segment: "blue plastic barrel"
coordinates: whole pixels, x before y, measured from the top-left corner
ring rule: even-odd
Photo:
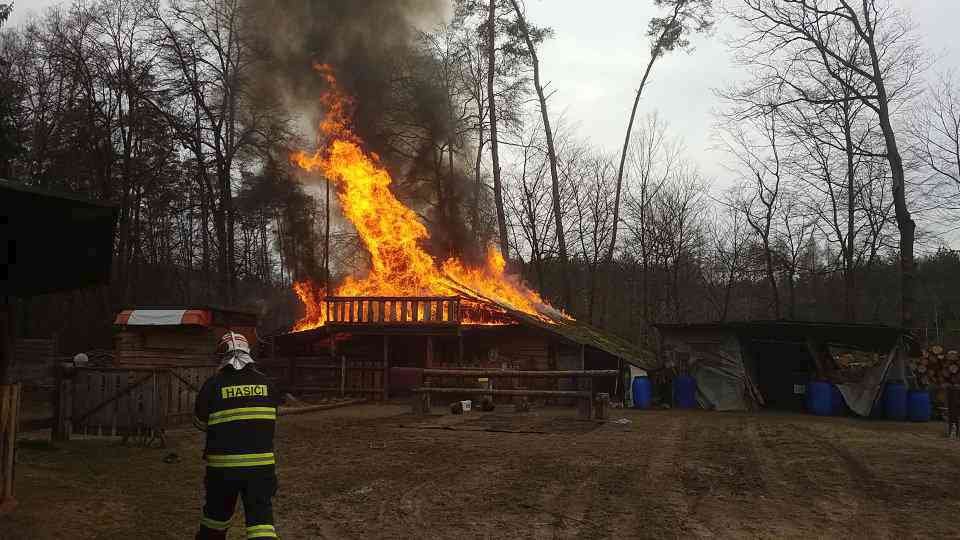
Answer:
[[[907,417],[907,386],[901,382],[888,382],[885,387],[883,396],[884,410],[886,418],[891,420],[904,421]]]
[[[926,422],[931,420],[931,401],[929,392],[926,390],[913,390],[908,393],[908,415],[910,420],[916,422]]]
[[[652,400],[652,385],[648,377],[642,376],[638,376],[633,379],[631,392],[633,408],[638,409],[647,409],[651,406]]]
[[[807,397],[808,411],[812,414],[822,416],[828,416],[832,414],[833,408],[831,384],[827,382],[817,381],[812,381],[808,383],[807,392]]]
[[[696,391],[696,381],[692,376],[686,375],[681,375],[674,378],[673,383],[673,388],[674,408],[687,409],[697,408]]]
[[[839,389],[836,385],[831,385],[831,389],[832,415],[837,416],[844,416],[846,413],[846,404],[843,396]]]

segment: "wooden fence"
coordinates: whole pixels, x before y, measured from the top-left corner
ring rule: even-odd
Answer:
[[[203,382],[217,370],[216,366],[169,366],[165,367],[86,367],[76,369],[72,377],[59,381],[58,403],[55,409],[54,438],[67,439],[73,434],[105,436],[121,436],[126,440],[132,438],[147,446],[155,442],[164,443],[164,430],[170,427],[191,423],[196,396]]]
[[[415,395],[412,405],[414,414],[427,414],[431,407],[430,398],[431,394],[508,396],[531,397],[553,397],[574,398],[579,401],[578,414],[587,419],[594,417],[593,400],[593,380],[597,378],[618,376],[618,370],[553,370],[535,371],[472,369],[422,369],[423,386],[414,389]],[[448,377],[502,379],[532,379],[539,378],[580,379],[580,390],[545,390],[512,388],[504,389],[492,388],[440,387],[432,386],[427,379],[434,377]]]
[[[19,412],[22,386],[18,384],[0,385],[0,514],[16,505],[14,499],[15,455]]]
[[[383,362],[375,361],[350,360],[343,356],[334,361],[327,357],[303,357],[275,358],[258,362],[258,367],[284,391],[297,395],[315,395],[325,397],[362,397],[368,399],[385,399],[387,391],[385,381],[388,377],[385,371]]]
[[[327,323],[340,325],[349,324],[382,324],[455,325],[460,323],[460,303],[458,297],[326,297]]]

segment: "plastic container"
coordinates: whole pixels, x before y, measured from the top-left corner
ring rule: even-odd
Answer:
[[[675,408],[684,409],[690,409],[697,408],[696,391],[696,381],[692,376],[686,375],[679,375],[673,379],[673,400]]]
[[[832,415],[837,416],[846,416],[846,404],[843,396],[839,389],[836,385],[831,385],[831,389]]]
[[[812,381],[808,383],[807,392],[807,398],[808,412],[815,415],[822,416],[830,416],[833,412],[833,405],[832,386],[829,382],[816,381]]]
[[[632,380],[631,395],[634,409],[646,409],[650,408],[652,401],[652,385],[649,377],[637,376]]]
[[[886,418],[891,420],[902,421],[907,418],[907,386],[901,382],[888,382],[884,388],[883,399],[884,411]]]
[[[911,390],[908,394],[908,416],[911,422],[928,422],[931,418],[931,399],[928,390]]]

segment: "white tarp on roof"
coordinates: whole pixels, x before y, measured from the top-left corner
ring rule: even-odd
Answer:
[[[130,315],[127,324],[130,325],[180,325],[187,310],[163,310],[158,309],[154,310],[133,310]]]

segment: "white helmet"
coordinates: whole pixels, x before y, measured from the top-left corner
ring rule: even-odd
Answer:
[[[217,348],[217,352],[224,355],[236,352],[251,353],[247,339],[242,334],[230,331],[229,331],[222,336],[222,337]]]

